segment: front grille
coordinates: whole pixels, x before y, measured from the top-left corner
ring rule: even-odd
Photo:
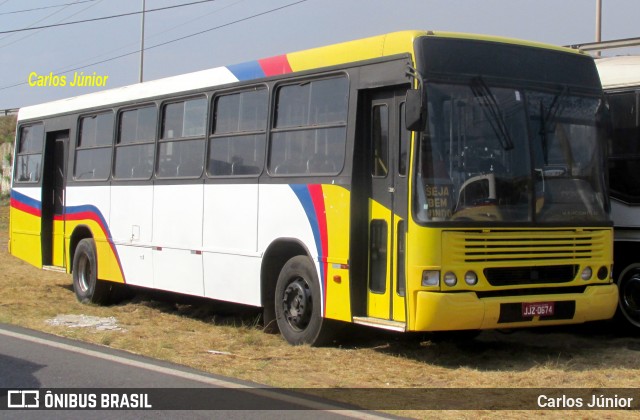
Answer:
[[[485,276],[488,282],[493,286],[502,286],[549,283],[563,283],[570,282],[577,276],[579,265],[559,265],[557,266],[510,267],[488,268],[483,270]]]
[[[528,262],[531,267],[533,261],[538,265],[543,262],[548,262],[549,267],[560,260],[570,260],[605,259],[607,230],[523,230],[449,231],[443,232],[443,247],[446,251],[445,258],[447,264],[458,265],[485,262],[493,263]]]

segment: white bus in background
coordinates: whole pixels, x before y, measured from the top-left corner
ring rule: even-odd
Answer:
[[[640,54],[599,58],[596,62],[603,88],[608,99],[613,125],[612,135],[609,144],[609,178],[611,202],[611,215],[615,225],[614,264],[613,276],[619,287],[619,306],[618,315],[635,328],[640,328],[640,109]]]

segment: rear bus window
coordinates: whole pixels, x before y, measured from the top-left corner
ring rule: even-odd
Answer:
[[[18,182],[34,183],[40,180],[42,168],[42,157],[44,134],[44,124],[39,124],[25,125],[19,128],[19,141],[15,165],[15,181]]]

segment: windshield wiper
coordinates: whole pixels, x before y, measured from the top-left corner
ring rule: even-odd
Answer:
[[[513,149],[514,145],[502,114],[501,109],[490,89],[482,78],[479,76],[472,79],[470,85],[472,91],[477,100],[483,105],[482,109],[489,122],[501,145],[504,150],[509,150]]]
[[[568,94],[568,90],[565,85],[559,94],[555,95],[546,113],[544,107],[543,102],[541,99],[539,108],[540,118],[540,131],[539,133],[541,137],[542,146],[545,164],[548,160],[547,133],[551,132],[547,129],[547,124],[555,120],[564,98]]]

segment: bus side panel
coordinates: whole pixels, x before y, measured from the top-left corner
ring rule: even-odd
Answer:
[[[52,262],[51,262],[53,266],[61,267],[65,267],[66,262],[66,258],[64,250],[65,246],[67,249],[68,247],[64,240],[65,228],[65,223],[63,215],[55,215],[53,222],[53,239]]]
[[[78,187],[72,186],[67,188],[66,193],[67,205],[65,209],[65,246],[69,249],[71,238],[74,232],[80,227],[85,227],[89,229],[95,242],[98,262],[98,278],[105,280],[123,283],[124,279],[120,262],[116,249],[111,240],[111,235],[108,222],[110,218],[110,186],[94,186]],[[72,252],[67,252],[66,268],[69,272],[72,264],[71,257]]]
[[[10,246],[11,254],[37,267],[42,267],[41,226],[41,203],[40,199],[41,193],[41,188],[15,188],[11,190],[10,208],[11,230],[10,236],[11,240]]]
[[[203,257],[203,264],[205,274],[205,297],[259,307],[261,303],[260,288],[260,279],[261,259],[254,256],[228,254],[217,252],[204,252]]]
[[[202,251],[203,184],[188,184],[186,185],[155,185],[153,196],[153,265],[154,269],[153,276],[154,287],[159,289],[199,296],[204,296],[203,280]]]
[[[113,185],[111,190],[110,233],[120,259],[124,278],[127,284],[149,287],[153,287],[153,263],[151,255],[152,225],[153,185]]]
[[[349,301],[348,254],[348,223],[349,216],[348,207],[349,203],[347,191],[341,187],[316,184],[293,184],[289,185],[260,185],[260,211],[259,250],[265,250],[276,239],[294,239],[299,241],[305,246],[316,266],[321,288],[322,312],[323,316],[347,321],[351,320]],[[341,277],[334,280],[334,274]],[[327,295],[331,290],[331,298]]]
[[[327,269],[327,287],[326,291],[325,316],[329,318],[351,322],[352,317],[350,303],[350,282],[348,261],[350,238],[350,192],[345,188],[334,185],[322,185],[325,206],[328,242]]]
[[[205,297],[257,306],[261,305],[259,281],[260,277],[260,260],[257,250],[258,194],[258,184],[206,184],[204,188],[203,245],[204,291]]]
[[[320,264],[318,258],[322,251],[323,241],[326,237],[315,218],[316,213],[309,190],[309,186],[305,184],[260,184],[259,189],[260,198],[259,205],[259,215],[258,248],[262,255],[273,242],[280,239],[298,242],[305,247],[316,267],[321,286],[322,299],[324,302],[325,285],[324,264]]]

